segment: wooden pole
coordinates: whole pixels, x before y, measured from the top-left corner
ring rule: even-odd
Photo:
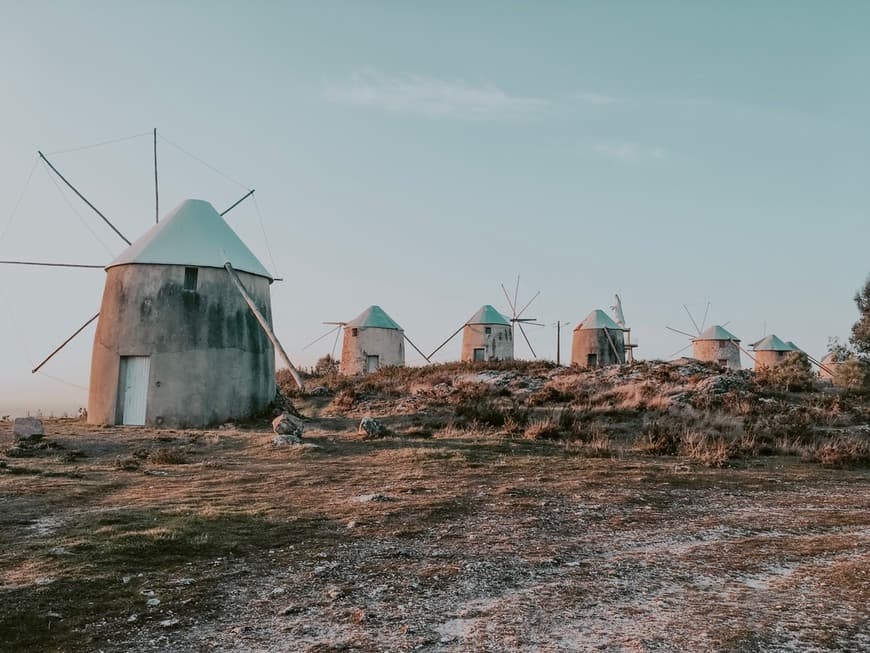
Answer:
[[[431,361],[410,339],[407,335],[403,333],[404,339],[428,362],[426,363],[431,363]]]
[[[604,327],[605,334],[618,362],[624,364],[625,360],[621,360],[618,352],[615,346],[615,344],[610,335],[608,328]]]
[[[430,353],[428,357],[424,357],[429,360],[442,348],[460,332],[468,324],[463,324],[440,345],[432,352]]]
[[[557,329],[556,352],[556,363],[558,367],[560,364],[560,345],[561,337],[560,339],[561,321],[557,320]]]
[[[300,374],[290,360],[282,346],[275,335],[272,329],[244,287],[241,281],[230,263],[226,262],[224,266],[230,276],[233,283],[242,296],[244,300],[284,362],[288,367],[293,378],[300,390],[304,390],[304,384]]]
[[[157,141],[157,131],[155,126],[153,133],[153,143],[154,165],[154,174],[155,196],[155,223],[159,223],[159,200],[158,177]]]
[[[110,222],[106,216],[102,213],[75,188],[52,164],[41,151],[38,151],[38,155],[61,180],[84,202],[95,212],[100,216],[103,220],[127,245],[133,244]]]
[[[33,375],[37,372],[53,357],[71,341],[99,316],[99,312],[91,318],[45,358],[42,362],[37,365],[32,371]]]

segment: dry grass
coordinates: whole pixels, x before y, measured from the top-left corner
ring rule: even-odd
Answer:
[[[555,642],[558,651],[650,641],[663,650],[703,650],[731,647],[781,648],[785,631],[804,648],[825,648],[826,637],[835,633],[841,648],[861,648],[846,616],[863,614],[870,598],[866,536],[870,511],[866,471],[828,471],[819,465],[778,459],[747,469],[715,470],[723,441],[695,430],[680,436],[679,447],[694,447],[681,459],[636,457],[611,432],[607,420],[583,421],[562,408],[544,412],[552,427],[576,429],[576,439],[553,441],[480,435],[455,428],[450,438],[408,441],[400,437],[358,442],[353,423],[337,431],[331,419],[310,422],[306,441],[319,447],[272,447],[267,431],[221,431],[219,436],[116,429],[48,428],[68,450],[72,442],[88,456],[71,464],[54,454],[29,459],[21,474],[0,466],[0,642],[9,650],[385,650],[489,650],[510,641],[512,650],[533,651]],[[164,450],[179,451],[203,464],[155,464],[151,457]],[[138,461],[139,469],[115,468],[115,459]],[[803,601],[808,586],[814,587],[813,602]],[[664,427],[649,425],[650,437]]]

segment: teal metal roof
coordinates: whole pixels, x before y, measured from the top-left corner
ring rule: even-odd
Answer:
[[[491,305],[483,305],[465,324],[476,325],[497,325],[510,326],[510,322],[504,315],[499,312]]]
[[[237,270],[272,279],[268,271],[208,201],[189,199],[184,201],[169,214],[145,233],[105,268],[128,264],[161,264],[221,268],[228,262]]]
[[[760,340],[750,345],[755,351],[793,351],[788,345],[775,335],[771,334]]]
[[[616,330],[624,330],[618,324],[601,309],[596,309],[589,314],[574,330],[585,329],[602,329],[604,328]]]
[[[793,341],[786,341],[785,343],[788,348],[792,351],[803,352],[803,350],[798,347]]]
[[[365,328],[378,328],[398,330],[403,330],[383,309],[376,305],[372,305],[353,320],[347,323],[346,327]]]
[[[714,325],[704,330],[698,337],[693,339],[693,341],[700,341],[711,340],[716,341],[725,340],[739,342],[741,341],[739,339],[721,326],[717,325]]]

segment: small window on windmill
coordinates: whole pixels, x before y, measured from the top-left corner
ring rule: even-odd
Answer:
[[[357,337],[358,335],[358,328],[352,328],[351,331],[351,336],[353,337]]]
[[[183,289],[186,291],[196,291],[198,279],[198,268],[194,267],[186,267],[185,272]]]
[[[491,335],[492,329],[491,331],[491,327],[486,326],[484,330],[485,335]]]

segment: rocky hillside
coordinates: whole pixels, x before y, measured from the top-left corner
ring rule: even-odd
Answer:
[[[683,455],[715,467],[757,455],[796,455],[830,465],[870,464],[870,402],[866,391],[841,391],[805,378],[781,378],[745,370],[733,371],[687,358],[670,362],[650,361],[589,371],[556,366],[547,362],[452,363],[418,368],[387,368],[365,377],[344,377],[328,368],[307,375],[305,393],[300,393],[285,374],[279,372],[279,385],[307,417],[360,419],[366,415],[381,420],[390,434],[409,437],[499,437],[556,440],[591,455],[611,456],[629,451],[655,455]]]

